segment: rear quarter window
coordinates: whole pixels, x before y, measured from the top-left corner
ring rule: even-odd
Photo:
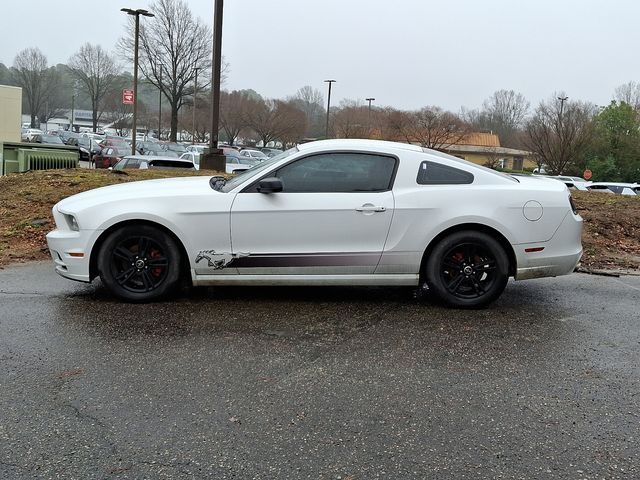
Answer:
[[[472,173],[463,170],[433,162],[427,161],[423,161],[420,165],[416,180],[419,185],[447,185],[470,184],[474,182],[474,177]]]

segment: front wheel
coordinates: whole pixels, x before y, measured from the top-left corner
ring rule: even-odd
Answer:
[[[427,261],[425,274],[428,285],[443,302],[449,306],[460,308],[482,308],[498,298],[506,286],[508,280],[509,264],[507,255],[499,242],[489,235],[475,231],[462,231],[451,234],[439,242],[432,251]]]
[[[103,243],[98,256],[98,267],[102,281],[113,294],[124,300],[134,302],[147,302],[169,294],[176,285],[180,277],[180,251],[174,239],[164,231],[149,225],[129,225],[118,229],[111,233]]]

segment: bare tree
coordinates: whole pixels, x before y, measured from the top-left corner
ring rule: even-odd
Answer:
[[[581,160],[589,144],[592,128],[592,120],[596,109],[592,104],[576,101],[569,101],[564,104],[556,97],[563,97],[565,94],[556,94],[550,100],[541,102],[537,108],[533,117],[526,125],[527,137],[526,141],[529,149],[539,158],[540,162],[546,164],[551,172],[557,174],[562,174],[572,165]]]
[[[614,99],[620,102],[624,102],[633,107],[640,110],[640,83],[633,81],[627,83],[619,86],[615,90],[614,95]]]
[[[233,145],[244,128],[247,127],[247,121],[248,110],[252,107],[256,107],[259,103],[252,102],[248,93],[243,91],[233,91],[229,93],[225,92],[221,92],[220,107],[220,124],[230,144]]]
[[[343,100],[340,105],[340,108],[335,111],[333,115],[333,129],[336,136],[340,138],[369,138],[371,133],[369,122],[369,113],[367,107],[357,101]]]
[[[187,2],[180,0],[157,0],[150,5],[149,9],[155,14],[154,18],[145,19],[140,26],[140,48],[139,67],[142,73],[167,98],[170,108],[170,141],[176,141],[178,129],[178,115],[182,106],[190,102],[190,97],[193,93],[196,66],[199,70],[198,76],[199,80],[198,89],[205,88],[208,84],[207,79],[211,77],[207,72],[211,65],[211,29],[199,19],[194,18]],[[119,41],[119,46],[131,60],[133,56],[134,37],[133,19],[129,18],[129,33]]]
[[[92,125],[94,133],[97,129],[97,125],[103,112],[104,100],[112,86],[118,74],[118,67],[113,57],[106,52],[100,45],[93,45],[87,42],[70,59],[68,64],[73,75],[80,81],[82,89],[86,92],[90,99],[92,112]]]
[[[299,140],[304,134],[306,130],[306,118],[304,112],[291,103],[278,100],[269,100],[265,101],[252,99],[250,102],[246,111],[246,123],[258,136],[263,141],[263,146],[267,146],[268,142],[279,140],[284,142],[285,140],[290,143]]]
[[[132,127],[132,116],[133,110],[132,105],[124,104],[123,105],[120,93],[113,88],[106,96],[104,100],[104,107],[106,111],[105,120],[110,123],[110,126],[115,129],[118,135],[123,136],[129,133]]]
[[[469,125],[458,116],[435,106],[430,106],[414,112],[390,111],[387,117],[386,133],[402,139],[409,143],[417,143],[427,148],[442,150],[460,142],[470,131]]]
[[[483,153],[486,158],[483,165],[489,168],[496,169],[502,167],[503,163],[502,164],[503,156],[500,152],[500,147],[486,147]]]
[[[463,110],[462,115],[468,123],[470,123],[475,130],[486,131],[490,131],[498,135],[502,145],[516,148],[521,146],[519,141],[521,137],[519,134],[523,127],[530,107],[529,103],[523,95],[512,90],[506,90],[502,89],[495,92],[487,99],[483,103],[482,109],[478,110]]]
[[[322,135],[324,126],[325,115],[324,104],[324,96],[319,90],[307,85],[299,89],[294,96],[288,99],[295,103],[297,107],[301,109],[306,114],[308,129],[306,133],[311,136],[317,136]]]
[[[37,48],[28,48],[18,53],[14,60],[12,72],[15,82],[23,88],[31,120],[31,127],[36,128],[36,119],[39,114],[46,111],[50,113],[46,105],[47,100],[57,88],[59,82],[59,78],[54,69],[49,69],[47,60],[44,54]]]

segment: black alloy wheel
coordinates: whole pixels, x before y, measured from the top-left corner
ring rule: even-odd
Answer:
[[[495,300],[502,292],[507,284],[509,267],[507,255],[501,245],[492,237],[482,232],[468,231],[453,233],[441,241],[433,250],[427,263],[426,276],[429,287],[433,289],[439,298],[448,305],[460,308],[479,308],[485,306]]]
[[[98,259],[98,265],[102,282],[117,296],[125,300],[142,302],[152,300],[168,293],[176,284],[180,275],[180,252],[174,239],[162,230],[146,225],[136,226],[132,225],[123,227],[111,233],[102,246]]]

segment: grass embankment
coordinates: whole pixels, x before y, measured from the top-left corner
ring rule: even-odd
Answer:
[[[49,258],[45,237],[46,233],[55,228],[51,210],[54,204],[66,197],[91,189],[114,184],[143,180],[200,174],[200,172],[184,172],[153,170],[134,170],[124,173],[116,173],[106,170],[77,169],[69,170],[36,171],[0,177],[0,265],[5,265],[10,263]],[[203,175],[212,175],[211,172],[202,172]]]
[[[48,258],[45,237],[46,233],[54,228],[51,212],[52,206],[63,198],[90,189],[113,184],[149,179],[193,175],[193,172],[183,173],[172,171],[131,171],[126,174],[116,174],[103,170],[79,170],[40,171],[0,177],[0,265],[25,261]],[[627,197],[598,193],[574,192],[573,197],[585,222],[583,237],[584,254],[581,266],[590,269],[613,269],[640,272],[640,197]],[[196,174],[210,175],[212,173],[196,172]]]

